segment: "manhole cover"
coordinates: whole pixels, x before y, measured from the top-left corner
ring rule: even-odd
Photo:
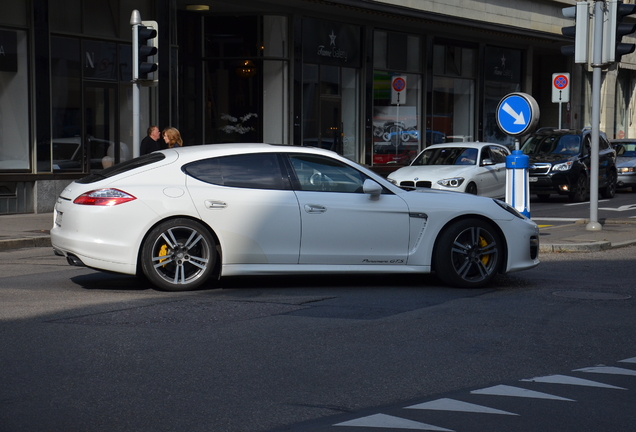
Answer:
[[[557,291],[553,293],[553,295],[561,297],[573,298],[578,299],[601,300],[626,300],[631,298],[631,295],[618,294],[614,293],[598,292],[571,291],[570,291]]]

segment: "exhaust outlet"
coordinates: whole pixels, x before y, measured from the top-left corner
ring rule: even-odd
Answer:
[[[67,261],[69,265],[74,266],[85,267],[85,264],[76,256],[72,255],[68,255],[67,257]]]

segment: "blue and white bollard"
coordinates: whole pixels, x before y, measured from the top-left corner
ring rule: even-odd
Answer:
[[[520,150],[514,150],[511,155],[506,156],[506,194],[505,198],[506,202],[526,217],[530,218],[529,203],[529,177],[528,173],[529,163],[529,157]]]

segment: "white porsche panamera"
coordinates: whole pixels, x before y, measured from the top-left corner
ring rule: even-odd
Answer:
[[[213,144],[163,150],[124,162],[71,183],[59,196],[56,203],[51,238],[55,253],[66,257],[69,263],[106,271],[146,276],[157,289],[173,291],[190,290],[223,276],[244,275],[337,273],[436,273],[444,283],[457,287],[480,287],[489,283],[496,275],[533,268],[538,265],[539,234],[537,225],[503,202],[489,198],[430,190],[407,192],[365,168],[332,152],[315,148],[261,144]]]

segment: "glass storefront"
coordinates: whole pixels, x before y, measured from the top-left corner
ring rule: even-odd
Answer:
[[[31,170],[29,127],[29,76],[27,54],[27,33],[24,31],[0,29],[0,167],[0,172],[10,171],[17,172]]]
[[[430,108],[427,117],[427,126],[426,131],[427,145],[443,142],[466,141],[477,141],[475,122],[477,49],[469,46],[463,46],[453,42],[436,42],[433,48],[433,68],[432,89],[428,98]]]
[[[357,26],[305,18],[302,22],[303,48],[302,86],[302,145],[318,147],[334,151],[352,160],[359,160],[360,156],[360,86],[359,70],[361,66],[360,48],[361,44],[361,29]]]
[[[422,143],[421,128],[422,85],[421,68],[421,44],[418,36],[382,31],[374,31],[373,129],[373,165],[407,165],[418,152]]]

